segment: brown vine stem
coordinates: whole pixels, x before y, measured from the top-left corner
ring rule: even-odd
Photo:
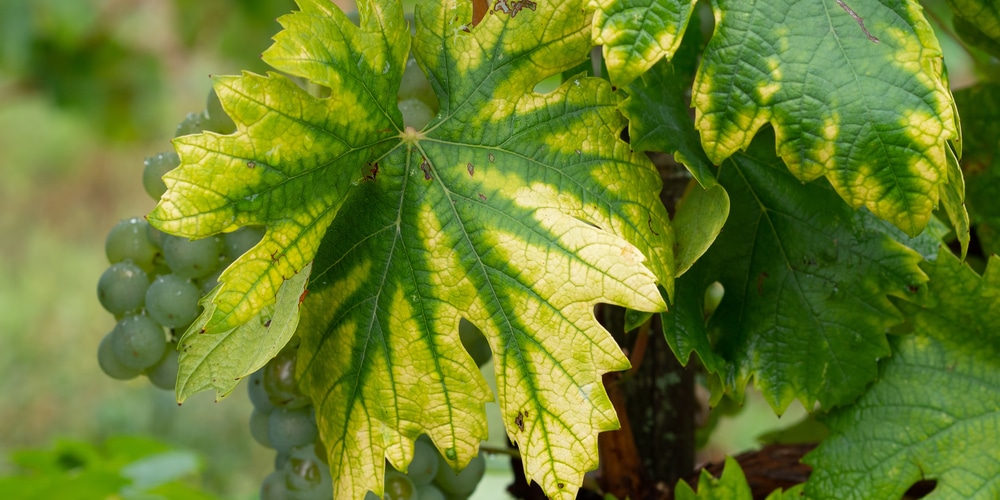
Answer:
[[[874,43],[880,43],[880,41],[877,37],[873,36],[865,26],[863,20],[855,11],[845,4],[843,0],[836,0],[837,4],[846,12],[857,22],[861,29],[868,39]]]
[[[499,447],[482,444],[480,446],[480,450],[486,453],[493,454],[497,454],[506,455],[517,459],[521,459],[521,457],[518,449],[507,447]]]

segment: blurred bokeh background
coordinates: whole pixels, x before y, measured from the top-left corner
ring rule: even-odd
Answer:
[[[243,390],[220,403],[203,393],[178,408],[171,393],[154,389],[144,378],[119,383],[103,375],[96,365],[97,344],[115,323],[96,300],[96,281],[105,268],[104,237],[118,220],[147,213],[154,205],[141,186],[143,159],[168,148],[177,123],[189,112],[203,110],[211,74],[231,74],[243,69],[266,71],[259,57],[279,28],[275,18],[295,7],[290,0],[6,0],[0,2],[0,265],[0,477],[13,471],[9,455],[16,449],[49,447],[58,437],[100,443],[110,436],[125,434],[149,435],[175,446],[196,451],[205,460],[198,487],[221,498],[255,499],[262,478],[272,470],[272,453],[251,441],[246,424],[251,408]],[[792,423],[790,415],[779,421],[758,399],[750,398],[744,420],[725,421],[711,447],[717,454],[751,448],[759,432]],[[961,50],[944,40],[954,83],[967,82]],[[947,17],[947,8],[937,8],[938,16]]]

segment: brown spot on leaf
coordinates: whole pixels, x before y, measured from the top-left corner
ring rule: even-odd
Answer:
[[[473,164],[470,162],[468,163],[467,164],[467,170],[471,178],[474,174],[475,168]]]

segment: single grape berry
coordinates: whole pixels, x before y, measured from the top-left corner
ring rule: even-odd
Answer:
[[[263,238],[265,231],[264,226],[245,226],[233,232],[224,234],[225,255],[230,261],[234,261],[240,257],[254,246]]]
[[[164,353],[160,360],[145,372],[152,385],[158,388],[171,391],[175,389],[176,381],[179,367],[178,363],[179,353],[177,349],[176,343],[168,343]]]
[[[111,333],[112,349],[115,356],[124,366],[139,370],[144,370],[156,364],[163,356],[167,343],[162,327],[146,315],[128,315],[118,322]]]
[[[312,406],[291,410],[279,407],[269,414],[268,431],[268,439],[274,449],[281,451],[287,451],[294,447],[310,444],[318,438],[318,431],[314,419]]]
[[[166,185],[162,178],[165,174],[179,166],[180,162],[179,156],[172,151],[157,154],[144,160],[144,166],[142,178],[143,186],[148,195],[155,200],[159,200],[167,189]]]
[[[417,487],[407,475],[393,469],[387,469],[385,473],[383,500],[417,500],[418,496]]]
[[[189,280],[173,274],[169,274],[156,277],[146,290],[145,302],[147,311],[151,318],[161,325],[170,328],[177,328],[189,325],[197,316],[199,312],[198,302],[201,296],[199,288]]]
[[[436,113],[438,110],[438,99],[429,81],[426,76],[420,68],[415,59],[411,57],[406,64],[397,95],[397,101],[402,101],[408,99],[416,99],[421,101]]]
[[[327,500],[332,496],[332,480],[327,466],[321,462],[314,452],[314,447],[310,445],[298,447],[292,448],[283,468],[285,475],[286,486],[292,498],[304,500],[313,498]]]
[[[117,316],[140,310],[145,302],[146,291],[150,283],[147,274],[140,267],[129,261],[112,264],[99,278],[97,289],[99,301],[107,311]]]
[[[288,491],[285,482],[285,473],[281,470],[275,470],[266,477],[262,483],[260,491],[260,500],[289,500]]]
[[[102,371],[110,377],[117,380],[128,380],[136,377],[140,375],[140,370],[128,367],[122,364],[114,354],[112,345],[113,341],[111,332],[101,340],[98,350],[98,364]]]
[[[273,448],[273,447],[268,436],[269,420],[269,413],[262,412],[258,409],[254,409],[251,414],[249,424],[251,436],[256,442],[265,447],[269,448]]]
[[[247,380],[248,390],[249,397],[255,409],[265,413],[270,413],[276,408],[271,402],[263,385],[263,368],[250,375]]]
[[[290,409],[301,408],[310,404],[311,400],[299,390],[295,376],[295,370],[297,358],[297,349],[285,348],[263,368],[263,385],[271,403],[275,406]]]
[[[457,474],[452,470],[450,466],[445,460],[443,456],[440,457],[440,464],[434,482],[437,487],[447,494],[452,495],[467,496],[474,492],[478,484],[481,480],[485,471],[485,460],[481,453],[473,458],[469,464]]]
[[[219,266],[223,248],[221,238],[215,236],[194,240],[165,234],[162,245],[164,258],[173,273],[184,278],[195,279],[211,275]]]
[[[418,487],[418,500],[447,500],[447,498],[443,492],[433,484],[429,484]]]
[[[154,267],[154,260],[160,252],[158,247],[149,239],[149,230],[150,226],[144,218],[134,217],[119,222],[110,230],[106,238],[105,244],[106,256],[111,264],[129,260],[149,273]]]
[[[187,114],[182,122],[177,127],[174,138],[188,135],[201,133],[205,128],[205,124],[207,120],[207,115],[203,112],[196,113],[192,112]]]
[[[213,88],[207,93],[204,128],[208,130],[222,134],[230,134],[236,130],[236,126],[232,119],[226,114],[218,97]]]
[[[438,454],[436,449],[429,439],[424,440],[423,436],[415,441],[413,458],[407,469],[407,474],[412,482],[418,487],[431,483],[435,478],[439,465],[439,461]]]
[[[421,130],[435,117],[436,113],[433,109],[421,100],[414,98],[411,98],[398,101],[398,107],[402,114],[404,126],[412,128],[416,130]]]

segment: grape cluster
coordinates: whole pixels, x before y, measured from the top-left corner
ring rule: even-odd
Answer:
[[[99,301],[106,310],[115,316],[117,324],[102,340],[98,348],[98,362],[101,369],[113,379],[128,380],[145,374],[154,386],[167,390],[174,389],[178,366],[177,339],[200,314],[199,299],[216,286],[219,274],[234,260],[259,241],[263,234],[262,228],[247,227],[226,235],[194,240],[169,235],[157,230],[141,217],[131,217],[116,224],[107,235],[105,249],[110,266],[100,277],[97,288]],[[167,190],[161,176],[179,164],[179,158],[173,151],[156,155],[146,160],[143,175],[144,188],[151,197],[158,199]],[[230,131],[235,127],[222,110],[215,93],[210,91],[207,111],[189,116],[199,116],[198,130]],[[178,129],[178,134],[191,132],[186,118]]]
[[[248,378],[248,393],[254,409],[249,420],[251,435],[258,443],[276,451],[275,468],[263,481],[260,492],[260,500],[328,500],[333,489],[325,449],[319,438],[311,400],[299,391],[295,377],[297,350],[294,341],[265,366]],[[405,475],[387,464],[383,500],[458,500],[467,498],[475,489],[485,472],[485,461],[481,454],[473,459],[459,474],[453,472],[427,436],[422,436],[415,441],[414,456]],[[364,500],[378,500],[377,496],[370,492]]]

